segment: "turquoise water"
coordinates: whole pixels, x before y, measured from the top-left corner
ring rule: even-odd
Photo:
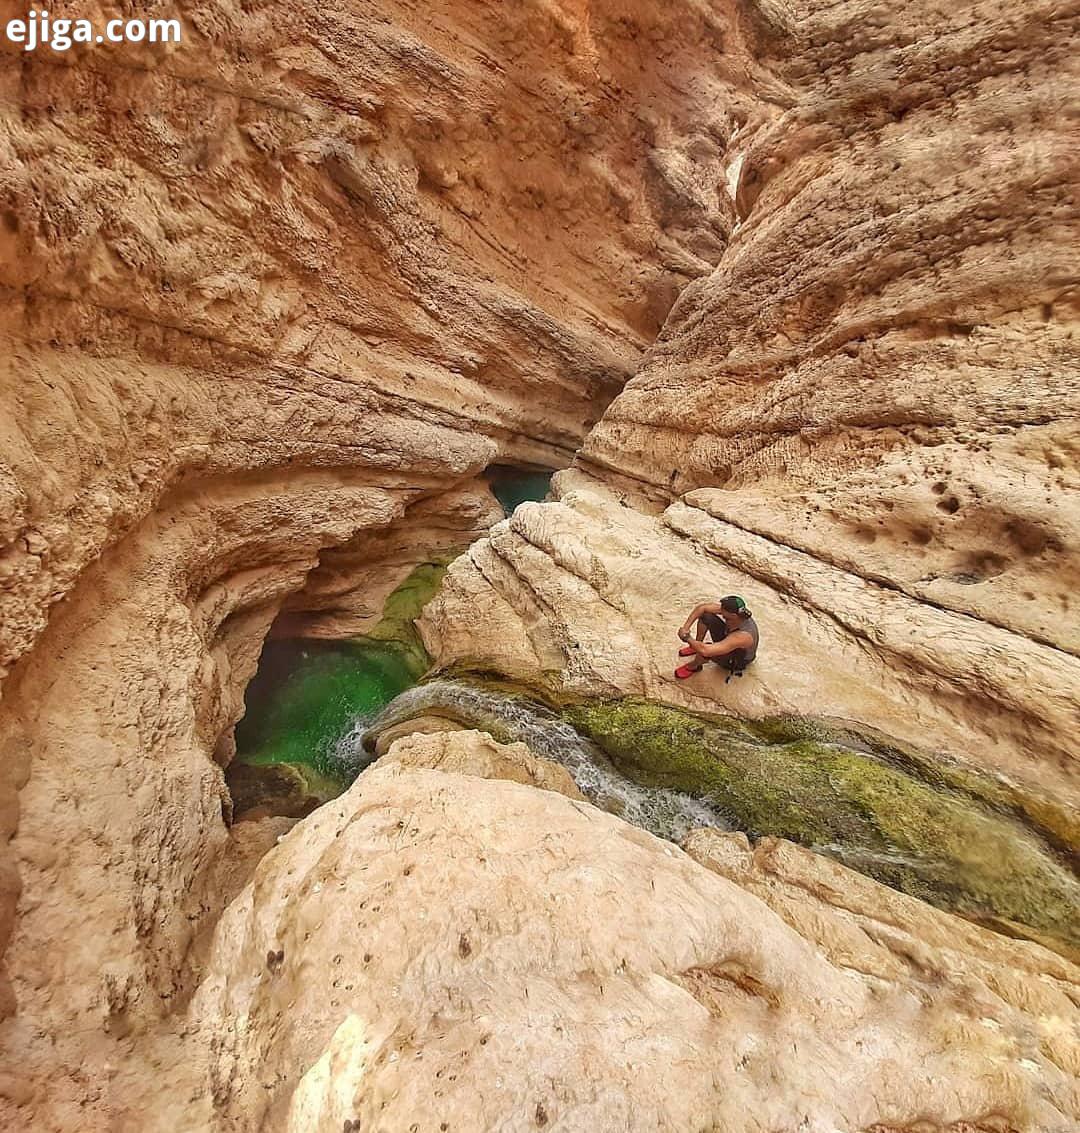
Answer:
[[[552,471],[527,471],[501,466],[494,466],[488,470],[488,479],[494,494],[508,516],[522,503],[532,501],[537,502],[543,501],[549,493],[552,475]]]
[[[339,742],[360,720],[372,717],[415,681],[415,672],[405,651],[392,644],[365,641],[321,642],[309,640],[279,640],[266,643],[257,674],[245,692],[246,714],[236,728],[237,760],[250,765],[285,763],[304,766],[347,786],[356,771],[342,764],[337,753]]]
[[[455,552],[450,550],[437,559],[417,565],[386,599],[379,623],[363,638],[348,640],[279,639],[266,641],[257,673],[245,693],[245,715],[235,729],[237,753],[227,777],[231,785],[244,777],[246,797],[254,796],[255,779],[240,768],[289,764],[325,799],[351,784],[359,769],[342,756],[343,738],[408,688],[425,672],[430,661],[414,623],[426,603],[432,598]],[[285,782],[287,776],[278,775],[275,781]]]

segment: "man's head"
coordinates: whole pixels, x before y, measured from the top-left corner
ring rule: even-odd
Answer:
[[[740,625],[744,621],[752,616],[745,602],[741,597],[732,595],[722,598],[720,602],[721,610],[721,616],[729,629]]]

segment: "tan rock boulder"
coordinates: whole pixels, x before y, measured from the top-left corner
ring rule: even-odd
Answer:
[[[382,768],[395,764],[405,767],[430,769],[451,773],[512,781],[559,793],[569,798],[583,801],[584,797],[565,768],[554,762],[535,756],[524,743],[501,744],[486,733],[474,730],[454,730],[438,733],[408,735],[397,739],[371,769]]]
[[[438,715],[420,715],[396,725],[391,726],[379,732],[375,746],[375,755],[384,756],[397,740],[404,737],[414,737],[422,735],[434,735],[461,730],[463,725]]]
[[[778,895],[746,846],[719,854],[695,836],[694,851],[727,877],[699,865],[679,850],[587,805],[515,783],[398,765],[367,771],[347,794],[304,821],[268,856],[219,924],[205,979],[191,1006],[192,1039],[211,1052],[213,1105],[188,1115],[200,1129],[301,1131],[532,1128],[660,1130],[818,1128],[854,1133],[870,1129],[1007,1127],[1025,1133],[1065,1133],[1080,1117],[1075,1073],[1080,1052],[1073,1029],[1080,972],[1040,950],[955,922],[836,867],[809,894],[797,892],[798,870],[788,866]]]
[[[937,608],[734,526],[687,502],[677,502],[657,517],[627,506],[615,493],[576,472],[556,477],[557,503],[525,505],[454,564],[420,624],[429,648],[440,663],[493,670],[580,696],[642,695],[684,706],[757,718],[775,714],[826,716],[862,722],[901,739],[954,754],[977,765],[1002,772],[1075,807],[1080,797],[1074,721],[1080,716],[1080,661],[1067,653],[980,619]],[[754,611],[763,636],[759,659],[742,678],[729,682],[715,665],[687,681],[674,680],[678,628],[694,604],[740,593]]]
[[[1080,1039],[1076,999],[1080,968],[1034,944],[1012,940],[985,930],[882,885],[830,859],[779,838],[762,838],[752,848],[745,835],[701,829],[691,833],[682,846],[692,858],[761,899],[801,936],[810,939],[831,964],[890,982],[942,983],[943,999],[950,1004],[968,981],[1017,1010],[1037,1018],[1042,1052],[1074,1080],[1072,1087],[1073,1106],[1080,1098]],[[962,1016],[956,1016],[958,1032],[965,1030]],[[992,1019],[980,1018],[980,1025],[993,1027]]]

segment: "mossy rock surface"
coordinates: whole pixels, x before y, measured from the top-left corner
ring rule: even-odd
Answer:
[[[583,702],[563,709],[567,719],[600,747],[624,774],[645,785],[672,787],[706,799],[747,833],[778,835],[822,851],[898,889],[965,916],[1050,943],[1071,955],[1080,955],[1080,882],[1054,848],[1066,826],[1039,827],[1033,807],[1022,806],[1015,788],[995,787],[996,781],[920,754],[918,758],[857,731],[844,738],[858,747],[839,742],[843,730],[813,721],[780,720],[749,722],[702,716],[653,702],[631,698],[609,702]]]
[[[342,786],[337,780],[323,776],[309,767],[286,763],[255,765],[234,761],[226,771],[226,780],[232,798],[234,819],[257,818],[276,816],[299,818],[306,816],[323,803],[341,794]]]
[[[386,600],[380,622],[367,634],[354,640],[358,643],[381,644],[399,652],[415,681],[429,668],[431,661],[415,623],[425,606],[434,596],[445,575],[447,567],[461,551],[452,551],[417,566]]]

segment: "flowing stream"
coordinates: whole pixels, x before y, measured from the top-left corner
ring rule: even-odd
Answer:
[[[413,622],[443,576],[444,564],[432,562],[419,566],[386,600],[382,619],[366,638],[342,642],[270,641],[247,693],[247,714],[236,730],[237,757],[226,771],[236,817],[301,816],[340,793],[373,761],[376,743],[385,731],[422,717],[441,717],[460,726],[485,731],[501,742],[524,742],[534,754],[564,766],[590,802],[660,837],[679,843],[692,828],[709,827],[783,837],[824,853],[889,885],[1009,934],[1028,936],[1080,958],[1080,883],[1076,868],[1076,818],[1036,791],[847,722],[779,717],[756,721],[698,714],[641,698],[577,701],[552,708],[501,682],[443,678],[414,683],[430,662]],[[507,510],[547,492],[547,475],[492,469],[491,485]]]
[[[511,687],[481,680],[440,678],[406,689],[375,716],[359,716],[334,749],[333,761],[351,779],[369,764],[381,734],[413,719],[436,717],[488,732],[501,742],[523,741],[536,755],[564,765],[589,801],[658,836],[680,843],[690,829],[705,826],[787,838],[830,856],[893,887],[1010,934],[1029,936],[1072,955],[1080,954],[1080,931],[1074,911],[1080,906],[1080,884],[1068,852],[1072,829],[1069,816],[1007,781],[844,722],[780,717],[757,721],[702,715],[641,698],[573,701],[554,710]]]
[[[501,742],[524,742],[534,754],[565,766],[584,795],[596,805],[658,836],[678,842],[694,827],[711,826],[730,830],[730,824],[707,803],[675,790],[640,786],[621,775],[595,744],[580,735],[571,725],[539,704],[451,680],[439,679],[406,690],[373,719],[358,718],[352,730],[342,738],[335,753],[335,764],[357,773],[373,759],[369,748],[381,732],[394,725],[422,715],[443,715],[465,725],[488,732]]]

